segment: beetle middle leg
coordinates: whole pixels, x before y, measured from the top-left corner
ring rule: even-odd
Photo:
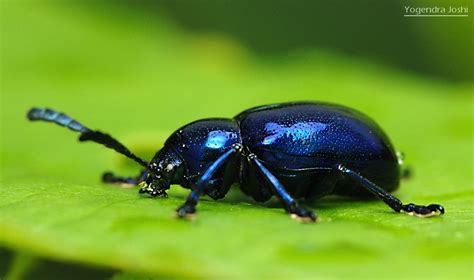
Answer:
[[[336,168],[345,176],[352,179],[354,181],[359,185],[379,198],[385,202],[390,207],[397,212],[404,212],[410,215],[421,217],[428,217],[437,215],[441,215],[445,213],[444,207],[438,204],[431,204],[426,206],[420,205],[416,205],[412,203],[407,204],[403,204],[400,200],[390,194],[372,182],[356,172],[342,165],[338,165]]]
[[[303,206],[298,204],[294,198],[289,194],[286,191],[283,186],[273,174],[260,162],[255,154],[251,154],[247,156],[249,161],[255,164],[257,168],[269,183],[286,210],[286,211],[290,213],[292,218],[305,222],[307,221],[312,222],[317,222],[318,218],[313,211],[307,209]]]

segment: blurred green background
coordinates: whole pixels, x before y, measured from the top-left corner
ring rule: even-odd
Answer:
[[[404,5],[421,6],[433,5],[432,1],[71,1],[18,1],[2,0],[1,5],[1,87],[0,278],[17,279],[313,279],[401,279],[473,279],[473,67],[472,16],[457,18],[406,18]],[[56,126],[26,122],[25,113],[31,106],[47,106],[67,113],[89,126],[111,133],[140,155],[149,158],[177,127],[202,117],[231,117],[251,106],[294,100],[317,100],[339,103],[365,112],[382,126],[398,149],[404,151],[415,173],[395,194],[404,201],[443,204],[448,211],[444,217],[421,219],[393,213],[380,201],[359,201],[335,197],[325,198],[312,204],[321,218],[321,224],[304,225],[291,220],[275,202],[258,205],[234,190],[223,201],[201,200],[197,221],[188,222],[172,219],[172,210],[183,201],[187,192],[175,185],[168,199],[149,199],[138,196],[136,189],[123,189],[102,185],[98,179],[105,169],[132,175],[139,170],[133,163],[98,145],[78,144],[73,134]],[[437,6],[469,6],[470,1],[436,1]]]

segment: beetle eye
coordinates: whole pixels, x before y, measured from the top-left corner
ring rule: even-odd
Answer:
[[[168,173],[172,171],[174,167],[172,164],[168,164],[165,168],[165,171]]]

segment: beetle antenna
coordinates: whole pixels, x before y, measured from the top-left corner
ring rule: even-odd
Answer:
[[[61,126],[65,126],[71,130],[82,133],[81,134],[78,141],[92,141],[101,144],[118,152],[133,160],[148,169],[148,163],[134,154],[122,144],[108,134],[95,130],[91,130],[75,120],[64,114],[48,108],[31,108],[27,114],[27,118],[32,121],[42,121],[55,123]]]

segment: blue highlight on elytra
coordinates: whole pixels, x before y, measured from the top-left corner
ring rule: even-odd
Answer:
[[[262,143],[265,145],[269,145],[273,143],[279,139],[283,137],[288,137],[292,139],[292,141],[310,141],[316,138],[318,133],[326,129],[327,125],[323,123],[317,122],[299,122],[294,124],[290,126],[286,126],[271,122],[265,125],[265,132],[271,135],[265,137]]]

